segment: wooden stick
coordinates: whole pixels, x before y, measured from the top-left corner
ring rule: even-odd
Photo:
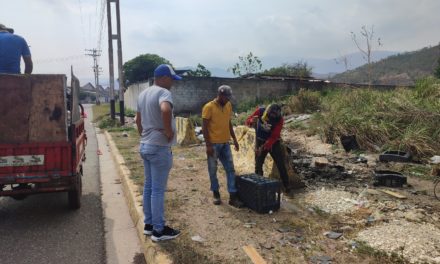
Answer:
[[[265,264],[267,263],[256,250],[255,248],[250,245],[246,246],[243,246],[243,249],[250,258],[254,264]]]
[[[391,191],[387,190],[380,190],[383,192],[387,194],[397,198],[400,199],[406,199],[407,197],[403,195],[396,192]]]

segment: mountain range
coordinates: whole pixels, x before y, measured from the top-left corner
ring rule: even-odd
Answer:
[[[325,59],[315,58],[283,57],[272,56],[268,57],[262,57],[263,68],[267,69],[280,66],[285,63],[295,63],[299,61],[307,62],[308,66],[312,67],[313,76],[317,78],[328,78],[336,74],[344,72],[344,71],[354,69],[366,63],[360,52],[349,54],[344,56],[346,59],[347,65],[341,61],[343,59],[339,58]],[[235,76],[226,69],[218,67],[207,67],[213,77],[221,77],[232,78]],[[392,55],[398,54],[398,52],[390,51],[375,51],[372,56],[372,61],[378,61]],[[189,67],[179,67],[179,69],[194,69],[194,67],[187,66]]]
[[[433,75],[434,69],[439,65],[440,55],[440,45],[434,46],[426,47],[416,51],[401,53],[396,54],[371,64],[371,84],[396,85],[413,85],[417,80],[428,76]],[[346,71],[332,77],[331,80],[335,82],[354,83],[370,83],[369,79],[370,67],[365,64],[355,69]]]

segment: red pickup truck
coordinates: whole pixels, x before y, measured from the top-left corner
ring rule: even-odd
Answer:
[[[84,110],[79,104],[79,82],[73,75],[70,90],[66,84],[66,75],[14,75],[0,74],[0,119],[0,196],[9,196],[16,199],[23,199],[29,195],[34,194],[52,192],[67,192],[68,204],[70,208],[77,209],[81,206],[83,163],[85,159],[85,148],[87,141],[84,125]]]

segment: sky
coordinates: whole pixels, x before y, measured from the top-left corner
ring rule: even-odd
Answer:
[[[440,41],[439,21],[440,0],[310,0],[306,1],[288,0],[254,1],[248,0],[172,0],[162,1],[140,0],[120,0],[122,48],[123,62],[145,53],[156,54],[170,61],[175,68],[196,67],[199,63],[208,68],[228,69],[238,62],[238,57],[252,53],[260,58],[265,69],[299,61],[312,61],[316,59],[332,60],[358,51],[349,32],[355,32],[362,47],[365,43],[360,34],[361,26],[374,27],[374,39],[381,38],[382,46],[373,41],[373,51],[387,51],[402,52],[418,50],[424,47],[437,45]],[[70,75],[70,66],[83,84],[88,81],[94,83],[92,57],[85,55],[87,49],[102,49],[99,61],[102,71],[100,78],[103,85],[107,86],[109,75],[106,0],[0,0],[0,23],[13,28],[17,34],[25,38],[30,47],[34,64],[34,73],[53,73]],[[117,78],[116,41],[113,41],[115,64],[115,73]],[[112,15],[115,22],[115,6],[112,2]],[[114,24],[112,32],[117,33]]]

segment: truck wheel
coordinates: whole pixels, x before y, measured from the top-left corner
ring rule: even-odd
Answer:
[[[82,186],[82,178],[80,173],[78,173],[76,177],[76,182],[75,186],[73,190],[68,191],[68,200],[69,208],[72,209],[79,209],[81,206]]]

